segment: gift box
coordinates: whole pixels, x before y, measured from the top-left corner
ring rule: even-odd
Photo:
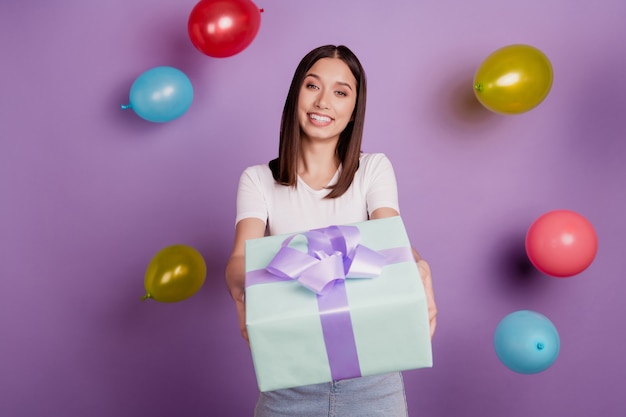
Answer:
[[[433,366],[426,295],[401,217],[391,217],[347,225],[332,226],[294,234],[270,236],[246,241],[245,254],[246,280],[246,323],[258,386],[261,392],[385,373]]]

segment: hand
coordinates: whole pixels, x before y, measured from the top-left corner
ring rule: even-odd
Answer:
[[[249,345],[250,341],[248,338],[248,330],[246,327],[246,307],[245,296],[243,291],[238,291],[236,295],[233,293],[233,299],[235,302],[235,306],[237,309],[237,317],[239,320],[239,330],[241,331],[241,335]]]
[[[436,326],[437,309],[434,297],[434,293],[432,284],[432,280],[429,263],[420,258],[417,260],[417,264],[424,287],[426,294],[429,318],[431,340],[434,334]]]
[[[249,340],[246,325],[245,301],[245,297],[244,290],[239,288],[231,289],[231,295],[235,303],[236,310],[240,329],[241,335],[249,344]]]
[[[240,329],[243,338],[250,344],[246,327],[245,296],[245,241],[249,239],[258,238],[263,236],[265,231],[265,223],[259,219],[255,218],[247,218],[238,222],[236,228],[234,248],[226,267],[225,278],[228,289],[235,303]]]
[[[229,292],[235,304],[239,326],[242,337],[249,343],[246,325],[245,298],[245,272],[243,272],[243,265],[244,261],[242,256],[232,256],[227,264],[226,273],[226,284]]]

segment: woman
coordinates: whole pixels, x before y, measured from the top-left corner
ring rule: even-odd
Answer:
[[[268,163],[247,168],[241,177],[238,189],[236,227],[234,247],[226,269],[227,286],[236,304],[241,332],[246,341],[244,291],[244,244],[246,240],[271,235],[291,233],[333,225],[346,224],[399,215],[397,188],[393,166],[384,154],[365,154],[360,152],[366,101],[366,77],[358,58],[345,46],[326,45],[312,50],[302,59],[295,72],[286,100],[282,116],[278,158]],[[256,417],[281,416],[386,416],[408,416],[401,374],[396,372],[289,389],[261,393],[255,412]],[[414,251],[427,294],[432,337],[436,323],[436,312],[429,265]]]

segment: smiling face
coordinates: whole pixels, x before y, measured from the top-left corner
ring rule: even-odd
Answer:
[[[352,119],[357,97],[357,81],[348,66],[341,59],[333,58],[322,58],[315,63],[306,74],[299,93],[297,115],[302,134],[302,140],[319,140],[337,142],[341,133]]]

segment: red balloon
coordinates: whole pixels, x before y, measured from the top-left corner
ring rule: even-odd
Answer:
[[[188,22],[188,32],[193,45],[200,51],[208,56],[220,58],[234,55],[242,51],[253,41],[257,34],[260,26],[260,11],[251,0],[201,0],[191,11]]]
[[[575,212],[567,210],[555,210],[544,214],[535,220],[527,232],[525,244],[527,254],[532,264],[539,270],[545,274],[560,278],[573,276],[585,270],[593,261],[597,252],[598,240],[594,228],[586,218]]]

